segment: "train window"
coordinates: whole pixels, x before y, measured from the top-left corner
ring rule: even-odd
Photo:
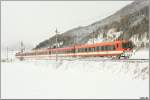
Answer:
[[[68,53],[70,53],[70,50],[68,50]]]
[[[81,49],[77,50],[80,52],[81,52]]]
[[[133,48],[133,46],[131,42],[127,42],[129,43],[122,43],[122,48]]]
[[[76,53],[79,52],[78,49],[74,49],[75,54]]]
[[[112,46],[105,46],[105,50],[108,51],[109,50],[113,50],[115,48]]]
[[[111,50],[111,46],[107,46],[107,50],[106,48],[107,52],[109,50]]]
[[[81,52],[84,52],[84,48],[81,48]]]
[[[81,52],[81,49],[79,47],[78,52]]]
[[[96,47],[96,51],[100,50],[99,49],[99,47]]]
[[[101,47],[99,45],[97,48],[97,51],[100,51],[101,49]]]
[[[100,46],[97,46],[96,49],[96,51],[100,51]]]
[[[79,50],[78,48],[78,52],[81,52],[80,48]]]
[[[49,54],[51,54],[51,51],[49,51]]]
[[[78,49],[78,52],[80,52],[80,49]]]
[[[85,52],[85,48],[82,48],[82,52]]]
[[[113,44],[112,49],[113,50],[115,50],[115,46]]]
[[[122,48],[128,48],[129,47],[128,43],[122,43]]]
[[[83,48],[79,49],[82,51],[79,52],[83,52]]]
[[[102,47],[104,48],[104,51],[108,49],[107,48],[106,46]]]
[[[72,53],[75,53],[75,49],[72,49]]]
[[[89,51],[87,50],[89,49],[85,48],[85,52]]]
[[[94,48],[88,48],[88,52],[93,52],[94,50]]]
[[[91,52],[92,51],[91,48],[88,48],[88,51]]]
[[[102,45],[101,50],[104,51],[105,49],[104,45],[103,47]]]
[[[99,49],[100,52],[102,49],[102,47],[101,46],[98,47]]]
[[[79,52],[81,52],[79,48],[78,51]]]
[[[82,48],[80,48],[80,52],[82,52]]]
[[[95,47],[93,47],[92,49],[93,53],[95,51]]]
[[[95,51],[95,47],[93,47],[92,49],[93,53]]]

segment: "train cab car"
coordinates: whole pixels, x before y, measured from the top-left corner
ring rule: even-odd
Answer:
[[[127,41],[122,43],[122,48],[125,50],[130,50],[134,47],[132,42],[131,41]]]
[[[124,52],[119,56],[125,58],[129,58],[131,56],[133,47],[134,47],[133,43],[130,41],[121,41],[119,49],[120,49]]]

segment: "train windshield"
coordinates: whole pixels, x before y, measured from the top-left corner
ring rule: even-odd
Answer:
[[[132,42],[128,42],[126,43],[122,43],[122,48],[126,48],[125,49],[129,48],[133,48]]]

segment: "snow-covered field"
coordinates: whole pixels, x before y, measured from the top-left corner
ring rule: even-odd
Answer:
[[[143,48],[137,51],[133,51],[133,53],[131,57],[129,58],[132,59],[149,59],[149,48]]]
[[[141,97],[149,97],[149,62],[124,62],[102,61],[87,61],[77,60],[73,61],[61,60],[56,61],[54,60],[49,61],[43,60],[38,61],[25,61],[3,62],[1,64],[1,68],[2,88],[1,90],[2,94],[2,98],[8,99],[10,98],[15,99],[22,98],[26,99],[28,98],[41,99],[58,98],[67,99],[65,98],[90,99],[94,98],[102,99],[106,98],[109,99],[122,98],[127,99],[134,98],[138,99]]]

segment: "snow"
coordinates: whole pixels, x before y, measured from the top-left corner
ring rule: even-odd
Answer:
[[[129,58],[132,59],[149,59],[149,48],[142,48],[136,51],[135,49],[133,52],[131,57]]]
[[[59,47],[63,45],[63,41],[59,41],[61,42],[55,43],[52,45],[50,46],[52,47],[56,46]]]
[[[120,35],[124,33],[122,31],[116,32],[117,31],[111,32],[113,31],[108,31],[107,36],[108,41],[111,41],[109,40],[113,41],[119,38]]]
[[[104,40],[102,34],[99,34],[98,37],[93,39],[93,38],[88,40],[87,44],[93,44],[93,42],[94,40],[94,43],[99,42],[105,41]]]
[[[123,35],[123,32],[121,31],[117,32],[113,31],[115,32],[111,31],[111,28],[110,31],[109,30],[106,34],[106,38],[103,37],[103,34],[105,33],[100,33],[97,38],[92,39],[94,38],[92,38],[88,40],[87,44],[92,44],[94,40],[94,44],[95,43],[106,41],[113,41],[117,39],[122,33]]]
[[[79,99],[118,99],[122,98],[123,99],[138,99],[142,97],[149,97],[149,61],[133,62],[135,61],[128,62],[111,60],[107,58],[95,58],[97,57],[91,58],[79,58],[67,60],[63,60],[59,58],[57,62],[54,60],[30,60],[20,61],[14,58],[15,51],[13,52],[9,52],[8,59],[13,59],[12,62],[1,62],[1,88],[2,86],[1,93],[2,99],[54,99],[58,98],[63,99],[68,99],[72,98]],[[142,48],[140,49],[134,50],[130,59],[149,59],[149,48]],[[3,57],[5,58],[6,54],[2,52]]]
[[[1,85],[2,87],[1,92],[2,98],[7,99],[21,99],[19,98],[26,99],[54,99],[58,98],[65,99],[73,98],[78,99],[118,99],[122,98],[125,99],[138,99],[141,97],[148,97],[149,93],[149,70],[148,72],[149,66],[149,62],[125,62],[103,61],[89,61],[78,59],[80,60],[75,60],[71,61],[67,60],[58,60],[57,62],[54,60],[42,60],[38,61],[34,60],[22,61],[15,60],[14,62],[1,62],[1,69],[2,81]]]
[[[149,46],[149,39],[146,32],[142,34],[141,37],[142,38],[139,38],[140,34],[136,34],[131,37],[130,40],[138,47],[142,46],[142,44],[145,48],[148,44]]]

